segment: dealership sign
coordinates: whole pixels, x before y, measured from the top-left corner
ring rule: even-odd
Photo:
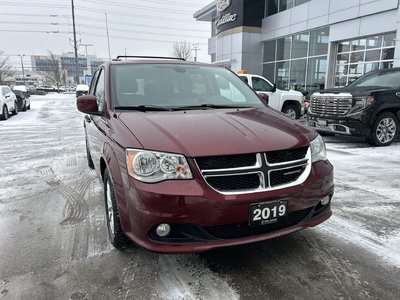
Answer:
[[[231,2],[230,0],[218,0],[216,6],[217,4],[217,11],[223,11],[225,10],[230,6]]]
[[[215,22],[217,30],[221,25],[222,25],[233,22],[237,20],[238,16],[235,12],[235,14],[228,12],[224,14],[220,14],[218,18]],[[216,4],[217,6],[217,10],[218,12],[222,12],[226,10],[231,4],[231,0],[218,0]]]

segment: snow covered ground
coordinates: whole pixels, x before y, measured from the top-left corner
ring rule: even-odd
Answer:
[[[104,212],[102,187],[92,170],[87,168],[82,115],[76,110],[74,95],[31,96],[31,109],[0,123],[0,244],[0,299],[400,299],[400,293],[400,178],[400,141],[386,148],[370,148],[362,139],[342,137],[326,137],[328,156],[335,168],[336,193],[334,197],[332,218],[319,226],[290,235],[261,243],[212,251],[201,254],[179,255],[161,255],[134,247],[125,252],[120,252],[111,247],[107,237]]]

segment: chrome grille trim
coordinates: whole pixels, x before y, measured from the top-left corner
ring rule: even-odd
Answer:
[[[315,114],[326,115],[338,116],[346,114],[352,107],[352,95],[348,93],[335,94],[331,93],[326,93],[322,94],[317,92],[311,96],[310,107],[310,112]]]
[[[267,164],[266,153],[257,153],[257,162],[255,166],[244,167],[233,169],[211,170],[201,170],[196,161],[196,165],[207,185],[213,190],[224,195],[231,195],[248,194],[276,190],[295,186],[304,183],[310,174],[312,166],[311,157],[311,150],[309,146],[306,155],[304,159],[273,164]],[[222,191],[215,188],[207,182],[207,178],[212,177],[219,177],[251,174],[255,174],[259,174],[260,180],[260,186],[255,189],[244,189],[232,191]],[[299,167],[305,167],[305,169],[295,181],[271,187],[269,174],[274,171],[279,171]]]

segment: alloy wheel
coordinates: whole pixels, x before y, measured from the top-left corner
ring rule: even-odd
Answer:
[[[376,130],[376,136],[378,140],[382,143],[387,143],[393,140],[395,136],[396,132],[396,125],[395,121],[391,118],[383,118],[379,123]]]
[[[107,189],[106,193],[107,205],[107,213],[109,224],[109,229],[112,235],[115,235],[114,218],[114,213],[112,199],[111,193],[111,189],[109,181],[107,181],[106,185]]]

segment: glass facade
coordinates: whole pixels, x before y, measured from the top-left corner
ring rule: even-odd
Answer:
[[[311,1],[309,0],[266,0],[265,3],[265,17],[281,12],[294,7],[305,3]]]
[[[292,89],[302,91],[308,91],[311,95],[313,91],[324,88],[327,70],[327,58],[329,43],[329,27],[303,32],[277,39],[264,42],[263,71],[263,76],[269,80],[276,83],[278,88],[283,89]]]
[[[380,69],[393,67],[394,52],[395,46],[395,40],[396,34],[394,32],[381,35],[376,35],[339,42],[337,48],[337,52],[335,66],[335,79],[334,83],[335,87],[341,87],[349,84],[362,75],[370,71]]]

